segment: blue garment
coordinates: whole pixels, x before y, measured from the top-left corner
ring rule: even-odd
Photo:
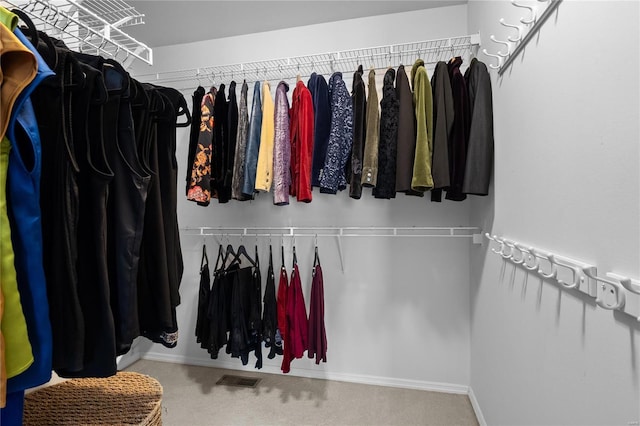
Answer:
[[[34,360],[27,370],[14,377],[8,379],[6,405],[0,412],[0,424],[8,426],[18,426],[22,424],[24,390],[47,382],[51,379],[52,363],[52,336],[42,254],[43,253],[40,202],[41,149],[39,131],[30,95],[44,79],[54,74],[34,47],[17,27],[13,33],[36,57],[38,68],[36,76],[33,80],[20,94],[15,102],[7,128],[7,137],[11,144],[9,158],[7,188],[7,201],[18,288]],[[16,126],[20,126],[21,130],[17,133]]]
[[[252,106],[245,156],[244,181],[243,183],[242,194],[252,199],[255,191],[255,182],[260,143],[262,120],[262,107],[260,87],[260,81],[255,81]]]
[[[320,178],[320,182],[321,192],[334,194],[339,190],[345,190],[347,182],[345,175],[345,167],[351,151],[353,139],[353,106],[351,97],[342,78],[342,73],[336,71],[331,77],[329,81],[329,93],[331,104],[331,121],[329,141],[323,169]]]
[[[34,358],[34,362],[26,371],[15,377],[8,379],[7,392],[20,391],[46,383],[51,378],[52,337],[42,253],[43,249],[40,202],[41,148],[38,126],[31,101],[29,96],[44,79],[54,74],[34,47],[17,28],[14,33],[26,47],[35,54],[38,64],[38,71],[36,77],[19,96],[14,106],[8,128],[7,135],[12,147],[9,158],[7,193],[12,242],[14,249],[18,286]],[[20,126],[22,130],[17,132],[16,126]]]
[[[307,85],[312,97],[314,112],[314,140],[313,163],[311,181],[312,187],[320,187],[320,178],[325,161],[329,138],[331,118],[331,110],[329,100],[328,86],[323,76],[312,72]]]

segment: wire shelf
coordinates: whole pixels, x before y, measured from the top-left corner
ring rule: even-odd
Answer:
[[[1,0],[0,4],[8,9],[17,8],[25,12],[33,21],[37,28],[61,40],[71,49],[81,52],[92,53],[113,58],[121,62],[123,66],[128,67],[134,59],[138,59],[148,64],[153,64],[152,49],[143,43],[130,36],[118,27],[143,23],[143,15],[139,13],[122,0],[86,0],[82,2],[78,0]]]
[[[136,79],[159,84],[173,84],[181,82],[188,82],[188,88],[195,82],[201,84],[206,81],[211,85],[226,79],[242,78],[247,81],[292,79],[298,76],[307,77],[314,72],[327,75],[337,71],[354,71],[361,64],[368,68],[383,69],[403,63],[410,64],[418,57],[422,58],[427,66],[454,56],[463,56],[476,51],[480,43],[479,34],[456,37],[357,49],[241,63],[203,67],[156,73],[136,75]]]

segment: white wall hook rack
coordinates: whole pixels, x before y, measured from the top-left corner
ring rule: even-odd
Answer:
[[[287,227],[187,227],[180,230],[181,235],[233,237],[269,237],[289,237],[293,238],[304,237],[312,237],[316,240],[322,237],[331,237],[336,239],[340,258],[342,271],[344,271],[344,259],[342,247],[342,238],[364,237],[371,238],[448,238],[471,239],[474,244],[482,244],[480,229],[476,227],[378,227],[374,226],[366,227],[298,227],[291,226]]]
[[[507,42],[496,40],[492,35],[492,40],[498,43],[515,43],[515,47],[511,50],[512,45],[508,45],[507,55],[500,51],[495,54],[488,53],[485,48],[483,52],[485,55],[498,58],[498,65],[489,64],[492,69],[497,69],[501,76],[539,30],[544,23],[553,13],[558,7],[562,0],[538,0],[538,3],[531,5],[522,4],[512,0],[511,4],[516,7],[529,10],[529,16],[520,18],[521,25],[507,24],[503,17],[498,21],[503,26],[518,29],[518,34],[517,38],[507,37]],[[538,14],[541,4],[547,4],[542,12]]]
[[[621,275],[610,272],[606,273],[606,277],[598,276],[596,266],[592,264],[560,255],[517,242],[513,240],[485,233],[485,237],[491,242],[499,243],[499,249],[490,246],[491,252],[498,254],[504,259],[533,272],[548,280],[554,281],[563,288],[580,291],[595,299],[597,306],[607,310],[615,310],[629,315],[640,323],[640,281]],[[509,250],[505,251],[506,246]]]
[[[72,50],[100,55],[118,60],[127,69],[133,61],[137,59],[149,64],[153,63],[152,49],[124,32],[121,28],[144,23],[144,16],[122,0],[0,0],[0,5],[8,9],[17,8],[26,13],[33,21],[37,28],[61,40]]]

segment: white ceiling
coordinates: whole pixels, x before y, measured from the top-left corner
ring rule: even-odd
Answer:
[[[192,1],[127,1],[139,12],[145,14],[145,24],[123,28],[127,33],[151,47],[156,47],[267,31],[341,20],[461,4],[466,4],[468,0],[372,1],[265,1]],[[385,30],[394,31],[390,28]]]

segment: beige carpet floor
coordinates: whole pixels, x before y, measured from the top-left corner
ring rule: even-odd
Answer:
[[[249,372],[140,360],[126,369],[149,375],[157,379],[163,385],[163,425],[168,426],[229,425],[454,425],[458,426],[478,424],[467,396],[333,381],[254,372]],[[215,384],[224,374],[260,378],[259,384],[253,389]]]

